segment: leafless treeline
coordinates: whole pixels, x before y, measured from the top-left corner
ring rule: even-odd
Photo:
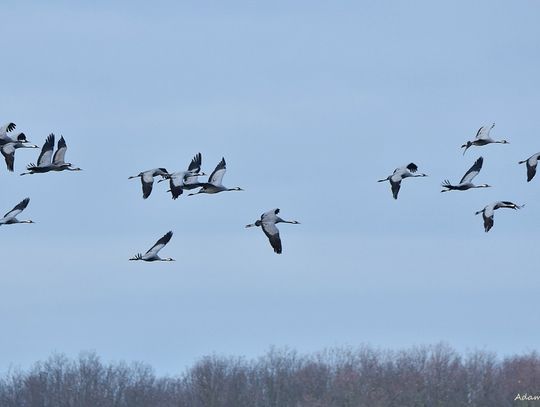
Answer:
[[[356,349],[332,349],[317,354],[305,356],[290,350],[272,350],[262,357],[253,361],[215,356],[205,357],[178,377],[157,377],[150,366],[139,363],[104,363],[93,353],[82,354],[77,360],[70,360],[61,355],[54,355],[44,362],[37,363],[29,371],[9,371],[0,380],[0,407],[274,407],[452,407],[469,406],[484,407],[540,405],[540,402],[513,401],[518,394],[540,395],[540,356],[535,352],[500,360],[492,353],[477,351],[463,356],[447,346],[441,344],[398,351],[382,351],[367,347]]]

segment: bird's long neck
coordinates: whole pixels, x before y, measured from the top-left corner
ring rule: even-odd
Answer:
[[[239,187],[236,187],[232,188],[228,188],[227,191],[242,191],[243,189]]]
[[[275,223],[284,223],[297,224],[300,222],[296,221],[291,221],[285,220],[279,217],[277,217],[277,219]]]

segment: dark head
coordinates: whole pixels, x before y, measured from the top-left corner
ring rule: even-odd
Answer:
[[[19,142],[23,142],[23,143],[27,142],[26,135],[24,133],[20,133],[17,137],[17,139]]]

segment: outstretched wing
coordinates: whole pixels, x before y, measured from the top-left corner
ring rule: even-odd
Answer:
[[[167,233],[154,244],[145,254],[145,255],[149,255],[149,254],[153,255],[157,255],[158,252],[169,242],[172,237],[173,233],[174,232],[170,231]]]
[[[11,218],[15,217],[20,213],[27,207],[30,200],[29,198],[25,198],[10,211],[4,215],[4,218]]]
[[[222,159],[211,174],[208,182],[215,185],[221,185],[224,174],[225,176],[226,168],[226,163],[224,158],[222,158]]]
[[[0,127],[0,140],[5,140],[10,139],[7,135],[6,133],[13,131],[16,127],[15,123],[9,122]]]
[[[527,172],[527,182],[530,182],[534,177],[536,173],[537,163],[538,165],[538,160],[540,157],[540,153],[537,153],[528,158],[525,162],[526,162]]]
[[[64,164],[65,162],[65,155],[67,148],[67,146],[63,137],[63,135],[58,142],[57,149],[54,155],[53,160],[54,164]]]
[[[169,178],[170,191],[172,195],[172,199],[177,199],[183,192],[183,178],[175,177],[173,176]]]
[[[491,216],[486,216],[485,212],[484,214],[483,212],[484,228],[486,233],[493,227],[494,223],[494,216],[493,212],[491,212]]]
[[[154,179],[151,173],[145,172],[141,177],[142,188],[143,192],[143,199],[147,199],[150,195],[151,194],[154,181]]]
[[[530,165],[528,161],[527,162],[526,166],[527,168],[527,182],[530,182],[534,177],[536,173],[536,169],[537,165]]]
[[[54,147],[55,137],[53,133],[51,133],[47,138],[43,146],[40,154],[38,158],[37,165],[41,167],[42,166],[47,166],[51,164],[52,156]]]
[[[13,143],[7,143],[9,144],[4,144],[1,148],[1,152],[5,159],[6,164],[9,171],[13,171],[14,169],[14,162],[15,148]]]
[[[489,134],[491,130],[495,125],[495,123],[494,123],[490,126],[483,126],[477,131],[476,138],[478,140],[487,139],[489,138]]]
[[[521,209],[522,205],[521,206],[514,203],[510,201],[499,201],[494,205],[494,209],[505,208],[517,209]]]
[[[273,248],[275,253],[280,254],[282,253],[282,247],[279,232],[274,222],[262,222],[261,226],[263,231],[269,240],[270,243]]]
[[[483,164],[483,157],[479,157],[471,167],[464,175],[461,180],[460,183],[468,183],[470,182],[477,176],[481,169]]]
[[[391,188],[394,199],[397,199],[401,184],[401,181],[395,182],[391,180],[390,179]]]
[[[202,157],[200,152],[199,151],[193,158],[188,168],[188,171],[192,173],[199,173],[201,168],[202,161]]]

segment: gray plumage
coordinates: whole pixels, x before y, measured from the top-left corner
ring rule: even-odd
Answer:
[[[261,228],[267,237],[275,253],[280,254],[282,253],[282,245],[278,228],[276,226],[277,223],[282,223],[299,224],[299,221],[288,221],[281,218],[277,216],[281,209],[277,208],[266,212],[261,215],[260,219],[255,222],[256,223],[246,225],[245,228],[256,227],[261,227]]]
[[[18,215],[28,206],[30,200],[29,198],[25,198],[11,210],[5,214],[3,218],[0,219],[0,226],[3,225],[13,224],[20,223],[35,223],[31,220],[19,220],[15,217]]]
[[[493,227],[494,223],[494,211],[501,208],[508,208],[516,210],[521,209],[525,205],[517,205],[509,201],[498,201],[487,206],[479,211],[475,212],[475,215],[482,214],[484,222],[484,227],[486,234]]]
[[[243,191],[243,189],[239,187],[231,188],[227,188],[222,184],[222,180],[225,174],[226,170],[226,163],[223,157],[211,174],[207,183],[201,183],[201,189],[195,193],[189,194],[190,196],[203,193],[212,194],[227,191]]]
[[[397,199],[401,184],[402,180],[409,177],[426,177],[427,175],[422,173],[416,174],[418,169],[417,165],[413,163],[409,163],[408,165],[398,168],[394,170],[393,174],[384,179],[378,180],[380,182],[389,181],[391,186],[392,194],[395,200]]]
[[[447,179],[442,183],[442,187],[447,188],[440,192],[447,192],[452,190],[464,191],[473,188],[486,188],[491,186],[487,184],[482,184],[476,185],[471,182],[479,173],[482,168],[483,162],[483,157],[479,157],[475,162],[469,169],[462,178],[458,184],[452,185]]]
[[[526,163],[527,173],[527,182],[530,182],[534,177],[536,173],[537,165],[540,158],[540,153],[536,153],[531,156],[527,159],[522,161],[519,161],[519,165],[520,164]]]
[[[509,142],[505,140],[496,141],[491,138],[489,134],[490,134],[491,129],[495,126],[495,122],[490,126],[483,126],[478,130],[474,141],[468,141],[460,147],[464,149],[463,156],[469,147],[473,146],[483,146],[489,144],[496,143],[505,144],[509,144]]]
[[[159,251],[171,240],[173,233],[171,230],[162,237],[143,255],[140,252],[133,257],[128,260],[135,261],[141,260],[149,262],[158,261],[176,261],[171,258],[160,258],[158,255]]]
[[[131,179],[140,177],[142,186],[143,195],[143,199],[147,199],[151,194],[155,176],[160,176],[165,177],[169,175],[169,174],[165,168],[157,168],[141,172],[137,175],[128,177],[130,178],[127,179]]]
[[[198,176],[205,176],[204,172],[200,172],[202,161],[201,153],[197,153],[193,158],[187,170],[173,173],[158,181],[158,183],[168,179],[170,188],[167,192],[171,192],[172,199],[176,199],[182,194],[184,189],[190,190],[204,185],[198,181]]]
[[[22,148],[40,148],[36,145],[24,142],[16,141],[14,142],[10,142],[0,145],[0,151],[4,157],[8,171],[13,172],[14,170],[15,150]]]
[[[12,132],[16,129],[16,123],[9,122],[0,127],[0,145],[12,142],[27,142],[25,134],[21,132],[17,133]]]
[[[71,163],[65,163],[65,154],[67,150],[67,146],[63,135],[58,142],[57,149],[53,156],[55,141],[55,136],[53,132],[47,137],[37,161],[37,164],[29,164],[27,167],[28,172],[23,173],[19,175],[22,175],[51,172],[52,170],[57,172],[66,170],[71,171],[81,171],[81,168],[73,167]]]

